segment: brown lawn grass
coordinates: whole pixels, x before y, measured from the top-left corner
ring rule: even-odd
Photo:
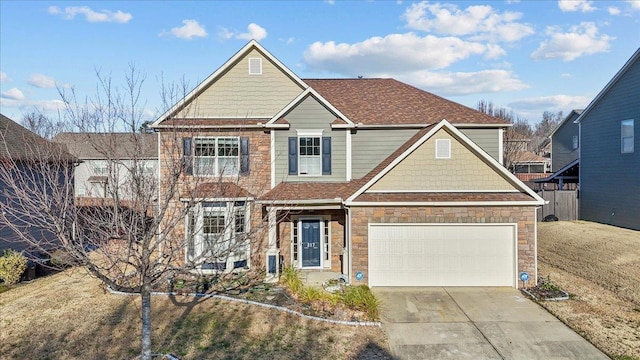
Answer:
[[[179,297],[154,297],[152,301],[153,333],[153,350],[159,353],[173,353],[185,359],[362,359],[375,352],[383,358],[387,348],[384,333],[378,328],[350,327],[307,320],[291,315],[258,307],[215,299],[198,299]],[[86,275],[83,270],[75,269],[20,285],[0,295],[0,358],[33,359],[130,359],[139,354],[140,299],[135,297],[113,295],[103,290],[98,281]]]
[[[640,360],[640,232],[584,221],[562,222],[538,223],[538,247],[539,273],[570,293],[572,299],[562,302],[542,302],[544,307],[588,339],[595,345],[614,358],[631,357]]]

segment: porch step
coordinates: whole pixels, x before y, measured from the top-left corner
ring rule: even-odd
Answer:
[[[341,273],[332,271],[314,271],[304,270],[300,271],[299,275],[304,284],[314,286],[320,286],[324,283],[332,279],[336,279],[336,280],[340,277]]]

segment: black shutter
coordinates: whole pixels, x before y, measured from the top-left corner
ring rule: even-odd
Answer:
[[[323,137],[322,140],[322,175],[331,175],[331,137]]]
[[[247,175],[250,173],[249,160],[249,137],[241,137],[240,140],[240,175]]]
[[[288,159],[289,175],[298,175],[298,149],[297,145],[298,137],[288,137]]]
[[[191,175],[193,174],[193,160],[191,155],[192,153],[192,138],[188,137],[189,138],[183,138],[182,141],[183,151],[183,155],[182,162],[183,170],[186,174]]]

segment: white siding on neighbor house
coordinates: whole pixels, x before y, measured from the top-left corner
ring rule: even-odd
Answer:
[[[346,130],[340,129],[332,130],[331,125],[337,117],[310,95],[283,117],[291,124],[289,130],[275,130],[275,157],[274,161],[275,171],[275,184],[285,181],[310,182],[346,181]],[[298,137],[298,130],[302,131],[307,130],[322,130],[322,137],[331,137],[331,175],[313,176],[288,175],[288,137]]]
[[[241,118],[270,118],[292,101],[297,96],[304,90],[298,84],[260,52],[255,49],[242,57],[212,84],[196,97],[191,104],[177,114],[176,118],[222,118],[226,117]],[[249,58],[262,58],[262,73],[258,75],[249,73]]]
[[[104,197],[104,188],[99,184],[93,183],[88,179],[93,176],[102,176],[95,174],[94,167],[99,162],[107,162],[107,160],[93,160],[83,160],[74,170],[74,178],[75,196],[80,197]],[[130,178],[127,168],[131,168],[132,160],[124,160],[120,165],[112,167],[117,174],[120,199],[131,199],[131,191],[126,181]],[[158,164],[158,160],[138,160],[139,165],[152,167],[153,171],[149,172],[149,176],[152,180],[157,176]],[[113,187],[111,181],[108,186]]]

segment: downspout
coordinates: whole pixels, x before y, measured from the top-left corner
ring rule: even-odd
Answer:
[[[350,284],[351,282],[350,274],[351,274],[352,255],[351,242],[351,213],[350,208],[345,206],[344,209],[346,214],[345,229],[345,244],[346,256],[343,255],[343,274],[346,278],[346,283]]]

